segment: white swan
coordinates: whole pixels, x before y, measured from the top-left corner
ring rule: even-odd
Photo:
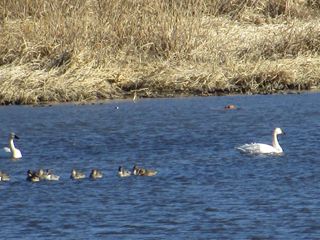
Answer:
[[[19,138],[16,134],[12,132],[9,136],[9,147],[4,147],[1,155],[6,157],[10,157],[14,159],[17,159],[22,158],[22,155],[20,150],[16,148],[15,149],[14,141],[12,140],[16,139],[20,139]]]
[[[282,130],[281,128],[275,128],[273,132],[273,137],[272,146],[270,145],[259,143],[244,144],[244,145],[237,147],[238,150],[245,153],[256,154],[279,154],[283,153],[283,150],[280,145],[277,138],[277,135],[281,134],[285,134]]]

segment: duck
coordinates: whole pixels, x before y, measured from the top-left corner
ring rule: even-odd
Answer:
[[[7,174],[1,171],[0,172],[0,181],[10,181],[10,176]]]
[[[90,178],[92,179],[96,179],[104,177],[103,176],[103,174],[100,170],[96,169],[92,169],[91,173],[90,174]]]
[[[46,178],[46,173],[43,169],[39,169],[39,170],[34,173],[39,177],[40,180],[45,180]]]
[[[82,179],[85,178],[85,174],[80,171],[78,171],[74,169],[71,171],[71,175],[70,178],[76,180]]]
[[[273,136],[272,145],[270,145],[262,143],[255,143],[245,144],[238,147],[237,148],[240,152],[252,154],[282,154],[283,152],[283,150],[279,144],[277,136],[281,134],[285,135],[285,132],[280,128],[278,127],[274,129],[272,136]]]
[[[40,181],[40,177],[38,176],[37,172],[34,172],[30,170],[27,171],[27,176],[26,180],[29,181],[34,182],[38,182]]]
[[[37,173],[37,174],[41,180],[56,181],[58,181],[60,177],[57,175],[53,174],[53,172],[52,171],[48,169],[44,170],[43,169],[39,169]]]
[[[238,108],[233,104],[229,104],[225,106],[224,109],[229,110],[233,110]]]
[[[46,180],[53,181],[58,181],[60,178],[60,176],[56,175],[50,170],[46,170]]]
[[[135,165],[133,168],[133,175],[140,176],[155,176],[157,173],[157,171],[155,170],[140,168]]]
[[[123,177],[127,177],[131,175],[131,172],[127,170],[126,170],[121,166],[119,166],[118,172],[118,176]]]
[[[137,167],[135,164],[132,170],[132,174],[136,176],[140,174],[139,173],[142,169]]]
[[[19,139],[19,137],[13,132],[11,132],[9,136],[9,147],[4,147],[1,155],[3,155],[7,157],[11,157],[13,159],[18,159],[22,158],[22,156],[21,151],[17,148],[15,147],[14,143],[14,139]]]

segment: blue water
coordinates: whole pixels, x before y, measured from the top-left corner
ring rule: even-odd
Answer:
[[[297,95],[241,96],[141,100],[135,104],[129,101],[120,101],[97,105],[60,105],[49,107],[9,106],[0,108],[0,141],[4,147],[9,131],[15,131],[20,138],[15,145],[22,150],[23,159],[16,161],[0,158],[0,170],[8,172],[11,176],[11,182],[0,182],[1,201],[0,206],[0,239],[320,239],[320,159],[318,154],[320,139],[320,94],[303,94]],[[281,127],[288,135],[279,136],[279,142],[286,153],[282,156],[251,156],[240,154],[234,147],[255,141],[271,144],[271,134],[274,127]],[[27,169],[51,168],[61,177],[60,181],[32,183],[25,181]],[[139,177],[119,178],[116,173],[119,165],[131,169],[134,164],[160,171],[156,177]],[[88,175],[93,167],[104,171],[104,178],[96,181],[87,180],[76,182],[69,179],[71,168],[81,169]],[[224,105],[232,103],[237,105],[240,110],[223,110]]]

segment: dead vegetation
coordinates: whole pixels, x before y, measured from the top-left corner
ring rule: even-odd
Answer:
[[[76,0],[66,1],[52,0],[22,1],[5,0],[0,2],[0,104],[32,104],[46,102],[92,101],[97,100],[132,97],[135,93],[140,97],[158,97],[184,95],[214,95],[240,93],[245,94],[265,94],[291,90],[307,90],[320,87],[320,7],[318,1],[312,0],[183,0],[179,1],[169,0],[156,1],[138,0]]]

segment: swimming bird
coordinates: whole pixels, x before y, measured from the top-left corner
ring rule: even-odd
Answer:
[[[10,181],[10,176],[7,174],[1,171],[0,172],[0,181]]]
[[[273,132],[273,138],[272,145],[265,144],[261,143],[257,143],[245,144],[241,146],[237,147],[237,148],[240,152],[254,154],[279,154],[283,153],[283,150],[280,145],[277,138],[277,135],[281,134],[285,134],[284,131],[283,132],[281,128],[275,128]]]
[[[131,175],[131,172],[127,170],[126,170],[121,166],[119,166],[118,173],[119,176],[122,177],[127,177]]]
[[[19,139],[19,137],[13,132],[11,132],[9,136],[9,147],[4,147],[2,152],[1,155],[7,157],[11,157],[13,159],[17,159],[22,158],[22,155],[20,150],[15,147],[13,139]]]
[[[104,177],[103,176],[103,174],[100,170],[96,169],[92,169],[91,173],[90,174],[90,178],[92,179],[96,179]]]
[[[27,176],[26,180],[28,181],[35,182],[39,182],[40,180],[40,178],[36,172],[33,172],[30,170],[27,171]]]
[[[46,174],[44,170],[43,169],[40,169],[34,173],[39,177],[40,180],[45,180],[46,178]]]
[[[133,168],[132,173],[133,171],[133,175],[140,176],[155,176],[157,173],[157,171],[155,170],[140,168],[135,165]]]
[[[232,104],[231,104],[227,105],[224,107],[224,108],[228,110],[233,110],[238,108],[234,105]]]
[[[142,169],[137,167],[135,164],[132,170],[133,175],[137,176],[138,174],[139,176],[139,172],[143,170]]]
[[[57,175],[53,174],[53,172],[52,171],[48,169],[44,170],[42,169],[40,169],[36,172],[40,179],[41,180],[56,181],[58,181],[60,177]]]
[[[55,174],[50,170],[46,170],[46,180],[53,181],[58,181],[60,178],[61,177]]]
[[[74,169],[73,169],[71,173],[71,174],[70,178],[76,180],[82,179],[85,178],[85,174],[80,171],[78,171]]]

